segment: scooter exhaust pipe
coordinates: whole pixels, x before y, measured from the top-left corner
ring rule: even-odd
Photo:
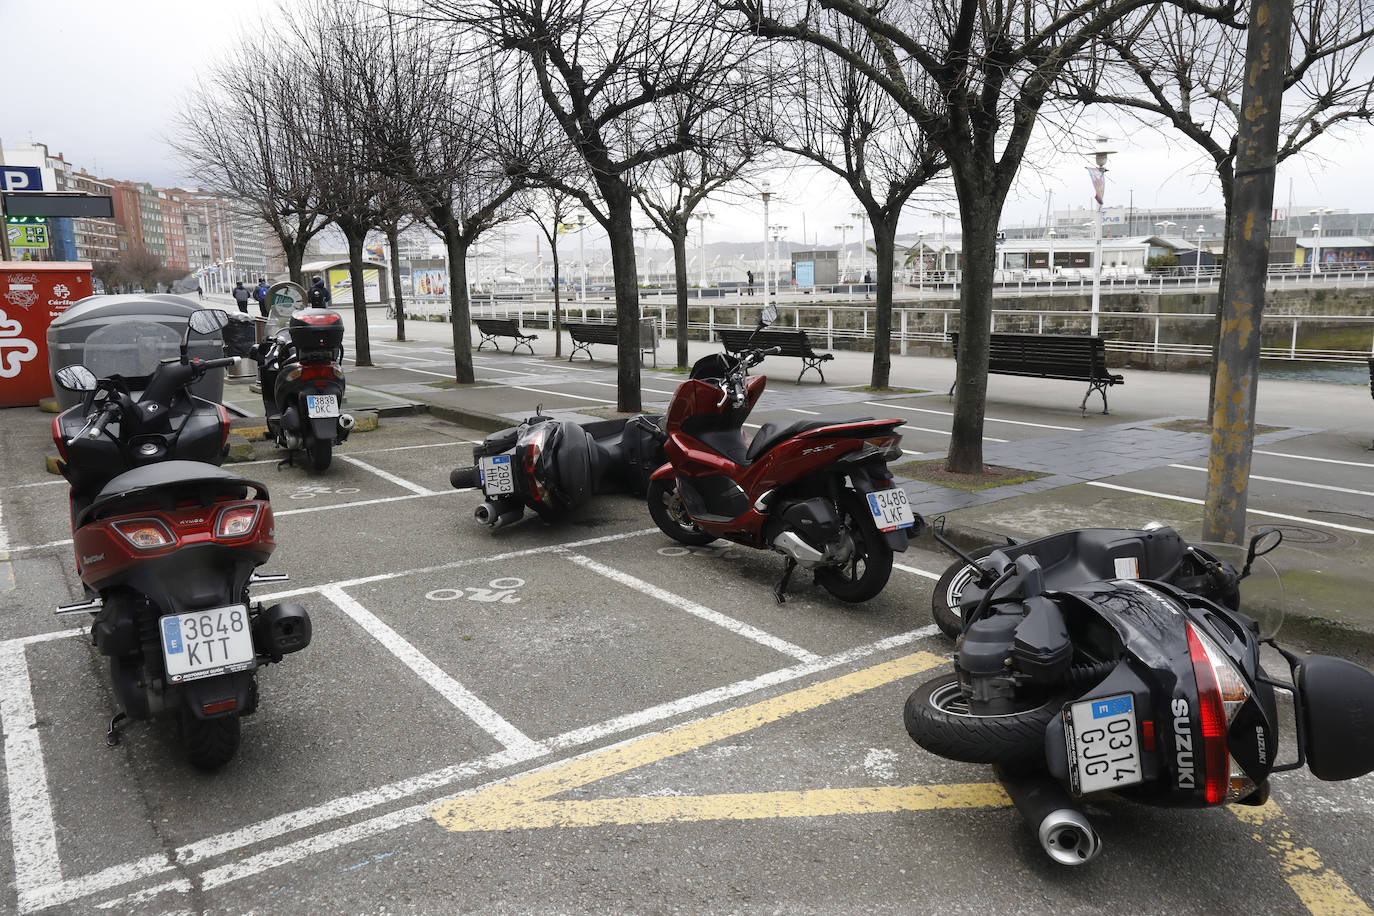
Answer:
[[[345,413],[340,415],[338,422],[339,428],[345,433],[349,432],[356,426],[356,419],[350,414]]]
[[[999,766],[995,771],[1012,801],[1037,836],[1044,851],[1059,864],[1073,866],[1087,864],[1101,852],[1101,839],[1086,817],[1057,782],[1044,773],[1012,773]]]
[[[488,500],[477,506],[474,512],[474,517],[480,522],[487,525],[495,530],[520,520],[523,516],[523,508],[517,505],[512,508],[508,508],[494,501]]]

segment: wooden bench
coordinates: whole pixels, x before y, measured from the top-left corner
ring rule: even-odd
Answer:
[[[538,335],[525,333],[520,330],[516,320],[510,319],[482,318],[474,318],[473,323],[477,326],[482,338],[476,350],[481,350],[488,341],[499,351],[499,345],[496,340],[497,337],[513,337],[516,341],[512,348],[512,353],[516,352],[519,346],[526,346],[532,356],[533,352],[531,341],[538,339]]]
[[[1087,400],[1095,390],[1102,396],[1104,415],[1108,414],[1107,387],[1125,383],[1124,375],[1110,373],[1105,366],[1105,345],[1102,337],[1092,336],[1016,333],[991,333],[989,345],[989,373],[1087,382],[1089,387],[1079,408],[1085,415]],[[949,335],[958,359],[959,333],[950,331]]]
[[[590,344],[608,344],[614,346],[618,344],[618,327],[614,322],[600,323],[577,323],[564,321],[561,327],[569,333],[574,346],[568,358],[570,362],[578,351],[584,352],[591,362]],[[641,362],[645,353],[652,353],[654,367],[656,367],[657,331],[656,319],[642,317],[640,321],[640,343],[639,347]]]
[[[824,384],[825,380],[821,364],[834,358],[833,354],[814,352],[804,330],[764,330],[756,333],[747,330],[717,329],[717,333],[728,354],[737,354],[744,348],[766,349],[777,346],[780,351],[778,355],[799,358],[803,361],[803,368],[797,379],[799,384],[806,371],[814,369]]]

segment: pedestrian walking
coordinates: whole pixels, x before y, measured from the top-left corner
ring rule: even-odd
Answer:
[[[321,277],[316,276],[313,281],[307,295],[309,305],[314,308],[326,308],[330,306],[332,299],[329,289],[324,283]]]
[[[259,277],[258,285],[253,292],[253,298],[257,301],[261,315],[264,319],[268,316],[267,297],[268,287],[265,278]]]
[[[751,296],[755,295],[754,285],[755,279],[752,270],[746,270],[747,282],[747,287],[748,291],[747,294]]]
[[[200,284],[197,284],[197,291],[198,297],[200,300],[204,300],[204,295],[203,290]]]
[[[250,297],[250,292],[244,285],[242,281],[238,281],[232,293],[232,295],[236,302],[241,313],[247,314],[247,303]]]

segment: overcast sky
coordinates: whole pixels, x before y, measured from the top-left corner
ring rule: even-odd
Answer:
[[[232,48],[238,38],[276,17],[277,0],[48,0],[44,3],[0,0],[5,39],[6,93],[0,108],[0,137],[7,146],[31,140],[46,142],[51,151],[104,176],[171,185],[190,183],[168,141],[170,119],[207,65]],[[1078,140],[1060,142],[1061,150],[1039,140],[1004,211],[1003,225],[1034,225],[1042,221],[1050,193],[1056,210],[1090,205],[1091,189],[1085,168],[1095,135],[1106,132],[1116,153],[1109,162],[1108,205],[1162,206],[1221,205],[1209,168],[1190,147],[1166,143],[1131,123],[1115,124],[1089,120],[1080,127]],[[1287,207],[1290,190],[1300,213],[1317,206],[1374,212],[1374,183],[1369,179],[1368,130],[1325,139],[1316,156],[1280,167],[1274,206]],[[837,225],[856,222],[847,215],[858,208],[847,190],[811,170],[774,175],[770,223],[787,226],[787,237],[801,243],[804,223],[807,242],[838,243]],[[762,211],[756,193],[712,203],[707,240],[754,240],[762,237]],[[940,233],[940,219],[927,211],[957,208],[952,197],[913,207],[903,221],[902,232]]]

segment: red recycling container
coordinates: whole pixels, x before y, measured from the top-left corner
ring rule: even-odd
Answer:
[[[49,324],[70,306],[92,294],[91,264],[83,262],[0,262],[0,407],[30,406],[53,394],[48,362],[47,333]]]

